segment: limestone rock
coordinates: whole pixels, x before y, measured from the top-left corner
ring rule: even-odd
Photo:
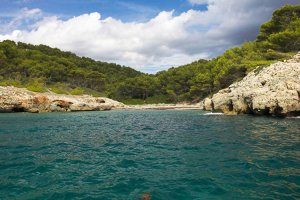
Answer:
[[[202,106],[203,104],[203,110],[212,111],[214,107],[212,100],[209,98],[205,98],[203,101]]]
[[[216,111],[221,111],[228,114],[236,113],[237,114],[244,113],[261,115],[290,116],[300,115],[300,53],[299,53],[291,59],[284,62],[278,62],[262,69],[259,67],[251,72],[242,80],[229,86],[228,88],[221,90],[216,94],[212,98],[213,109]]]
[[[51,93],[37,93],[29,91],[23,88],[18,88],[10,86],[8,87],[0,87],[0,112],[30,112],[34,113],[43,112],[58,112],[81,111],[92,111],[109,110],[113,108],[119,108],[124,107],[124,104],[107,98],[98,98],[87,95],[83,95],[79,96],[75,95],[66,95]]]

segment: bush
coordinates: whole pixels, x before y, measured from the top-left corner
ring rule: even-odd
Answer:
[[[26,88],[29,90],[36,92],[46,92],[47,90],[44,84],[44,81],[41,79],[34,79],[26,85]]]
[[[70,93],[70,94],[75,95],[81,95],[85,93],[85,90],[82,88],[75,88],[71,90]]]

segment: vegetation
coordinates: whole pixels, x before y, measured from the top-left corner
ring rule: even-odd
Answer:
[[[121,82],[126,79],[135,77],[142,74],[142,73],[128,67],[123,67],[119,65],[102,62],[98,62],[88,58],[83,57],[79,57],[74,54],[69,52],[65,52],[43,45],[36,46],[19,42],[17,43],[10,41],[4,41],[0,43],[0,85],[13,85],[19,87],[25,87],[32,91],[43,92],[50,90],[59,93],[67,93],[80,94],[84,93],[95,94],[102,94],[106,95]]]
[[[145,74],[130,68],[114,64],[96,61],[85,57],[79,57],[72,53],[68,52],[63,52],[58,49],[48,47],[44,45],[40,45],[36,46],[19,42],[7,41],[0,42],[0,85],[13,85],[19,87],[25,87],[30,90],[39,92],[52,91],[57,93],[78,94],[90,94],[96,96],[106,96],[125,102],[123,103],[133,104],[193,101],[198,101],[203,98],[212,94],[220,89],[227,87],[232,83],[241,79],[250,71],[259,66],[263,67],[272,63],[278,60],[286,59],[296,52],[300,50],[300,6],[293,6],[287,5],[273,12],[272,20],[262,25],[256,41],[250,42],[246,42],[240,47],[236,47],[228,50],[222,55],[209,61],[205,60],[200,60],[187,65],[160,72],[154,75]]]

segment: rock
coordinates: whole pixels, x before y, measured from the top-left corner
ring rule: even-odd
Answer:
[[[31,108],[27,110],[28,112],[33,113],[39,113],[39,109],[37,108]]]
[[[40,104],[44,104],[48,102],[49,100],[47,96],[35,96],[33,99],[33,101],[34,103],[39,105]]]
[[[99,103],[105,103],[105,100],[103,99],[97,99],[96,102]]]
[[[68,102],[63,100],[55,100],[51,102],[54,104],[52,105],[57,105],[55,106],[59,107],[63,109],[67,109],[66,110],[70,108],[70,105],[74,104],[72,102]]]
[[[299,53],[291,59],[284,62],[278,62],[264,68],[260,68],[252,71],[241,81],[233,84],[227,88],[219,91],[217,94],[213,95],[212,100],[213,110],[223,112],[227,114],[239,114],[244,113],[249,114],[283,116],[291,116],[300,115],[300,53]],[[204,100],[205,108],[209,107],[209,100]]]
[[[203,105],[202,103],[203,107],[203,110],[212,111],[214,109],[214,105],[211,99],[209,98],[205,98],[203,101]]]
[[[199,108],[204,109],[205,108],[204,105],[204,101],[200,101],[202,102],[199,102],[198,106],[199,104]]]
[[[51,93],[37,93],[29,91],[27,89],[8,86],[10,87],[0,87],[0,112],[29,112],[33,113],[44,112],[58,112],[81,111],[96,111],[109,110],[113,108],[120,108],[124,107],[124,104],[107,98],[97,98],[87,95],[82,95],[78,96],[74,95],[66,95]]]

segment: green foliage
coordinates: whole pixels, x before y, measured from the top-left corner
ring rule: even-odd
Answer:
[[[151,104],[168,103],[173,103],[173,101],[171,101],[167,98],[169,97],[165,95],[158,95],[150,97],[149,97],[145,100],[141,99],[137,99],[131,98],[122,99],[122,102],[128,105],[136,105]]]
[[[270,35],[268,39],[273,45],[273,48],[276,50],[281,50],[284,52],[295,51],[300,50],[300,26],[298,31],[286,31],[275,34]]]
[[[196,75],[204,72],[206,68],[206,67],[209,62],[205,60],[200,60],[187,65],[175,68],[172,68],[166,71],[163,71],[157,74],[157,76],[160,81],[160,87],[162,91],[162,94],[166,95],[168,97],[168,101],[177,102],[191,100],[194,98],[190,96],[190,91],[191,87],[195,85],[195,83],[194,79]]]
[[[68,94],[70,89],[66,84],[59,82],[52,84],[48,86],[48,87],[50,91],[58,94]]]
[[[25,87],[30,90],[40,92],[51,91],[56,93],[71,94],[75,95],[84,94],[89,94],[95,96],[107,96],[124,102],[128,104],[163,103],[169,103],[187,101],[198,101],[231,84],[242,79],[246,74],[256,68],[258,73],[260,69],[278,60],[282,60],[288,58],[296,52],[300,50],[300,5],[294,6],[287,5],[274,12],[271,20],[262,25],[256,41],[252,42],[246,42],[239,47],[232,48],[228,50],[222,55],[209,61],[205,60],[200,60],[190,64],[162,71],[154,75],[150,75],[139,72],[130,68],[115,64],[96,61],[85,57],[79,57],[72,53],[63,51],[43,45],[36,46],[19,42],[7,41],[0,42],[0,85],[13,85],[19,87]]]
[[[85,90],[82,88],[75,88],[71,90],[70,93],[70,94],[75,95],[80,95],[85,94]]]
[[[11,86],[20,87],[24,87],[24,85],[22,85],[22,83],[18,81],[14,80],[1,80],[0,82],[0,86]]]
[[[46,92],[47,90],[45,86],[44,81],[42,78],[35,78],[37,79],[32,79],[26,86],[27,89],[35,92]]]
[[[159,81],[156,77],[144,74],[133,78],[129,78],[127,79],[118,86],[112,95],[113,96],[114,96],[118,99],[126,98],[130,97],[131,98],[137,98],[145,100],[147,98],[152,96],[158,92],[159,85]]]
[[[135,77],[142,74],[142,73],[130,68],[110,63],[95,61],[91,59],[83,57],[79,57],[72,53],[68,52],[63,52],[58,49],[48,47],[44,45],[40,45],[36,46],[19,42],[17,43],[7,40],[0,43],[0,67],[1,85],[13,85],[21,87],[26,87],[33,91],[47,91],[47,87],[51,89],[54,92],[67,94],[71,93],[76,94],[82,94],[88,91],[96,95],[100,94],[105,94],[116,87],[124,80]]]
[[[273,14],[272,20],[265,23],[261,26],[260,32],[257,37],[257,41],[260,42],[264,41],[268,42],[270,47],[275,50],[280,51],[287,52],[292,51],[296,51],[300,50],[300,5],[293,6],[287,5],[275,11]]]

